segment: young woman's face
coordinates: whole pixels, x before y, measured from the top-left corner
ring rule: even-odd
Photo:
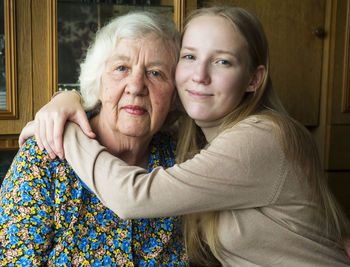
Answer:
[[[182,45],[179,62],[176,71],[176,83],[179,95],[185,109],[189,116],[198,121],[211,121],[219,119],[231,112],[241,101],[245,93],[252,90],[249,85],[250,81],[249,66],[249,57],[246,40],[226,19],[218,16],[211,16],[207,15],[198,17],[192,20],[188,26],[183,37]]]

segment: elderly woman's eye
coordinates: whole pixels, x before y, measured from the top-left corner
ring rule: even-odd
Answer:
[[[150,75],[154,77],[160,77],[161,75],[162,74],[158,71],[148,71],[148,75]]]
[[[156,71],[152,71],[151,74],[154,76],[160,76],[161,75],[160,72]]]
[[[115,69],[119,71],[125,71],[126,69],[126,67],[124,66],[119,66]]]

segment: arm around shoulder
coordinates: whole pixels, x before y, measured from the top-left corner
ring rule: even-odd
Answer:
[[[130,166],[108,153],[96,140],[91,140],[81,133],[77,126],[69,125],[65,131],[64,144],[67,159],[84,182],[94,191],[103,203],[123,218],[170,216],[205,211],[223,209],[235,209],[259,207],[269,204],[275,197],[276,188],[281,182],[280,173],[284,158],[278,144],[270,130],[260,126],[240,125],[219,135],[208,148],[204,149],[192,159],[167,169],[159,167],[155,169],[150,173],[140,167]]]

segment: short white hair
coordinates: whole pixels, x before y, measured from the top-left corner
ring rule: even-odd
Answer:
[[[126,38],[143,38],[148,34],[152,34],[162,39],[165,45],[169,46],[169,53],[174,56],[174,64],[177,62],[180,48],[180,36],[175,26],[174,22],[162,15],[147,11],[137,11],[113,19],[106,25],[99,30],[96,34],[95,40],[88,49],[86,57],[80,66],[81,70],[79,80],[83,103],[85,110],[91,110],[97,107],[99,103],[98,97],[98,93],[100,86],[101,77],[105,67],[105,63],[121,39]]]

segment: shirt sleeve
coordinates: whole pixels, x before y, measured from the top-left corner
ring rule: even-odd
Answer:
[[[33,139],[30,139],[15,157],[11,166],[5,178],[1,189],[0,204],[0,265],[5,266],[40,266],[46,262],[53,236],[54,213],[52,207],[54,195],[50,194],[51,188],[51,175],[46,164],[50,158],[34,145]]]
[[[191,159],[167,169],[159,167],[155,169],[150,173],[139,167],[129,166],[121,160],[113,156],[95,140],[90,139],[83,134],[77,126],[71,123],[66,129],[64,137],[64,146],[66,158],[81,178],[96,194],[103,203],[123,218],[171,216],[214,210],[252,208],[269,205],[276,198],[276,193],[283,180],[285,160],[278,140],[272,127],[262,123],[241,123],[222,133],[205,149]]]

